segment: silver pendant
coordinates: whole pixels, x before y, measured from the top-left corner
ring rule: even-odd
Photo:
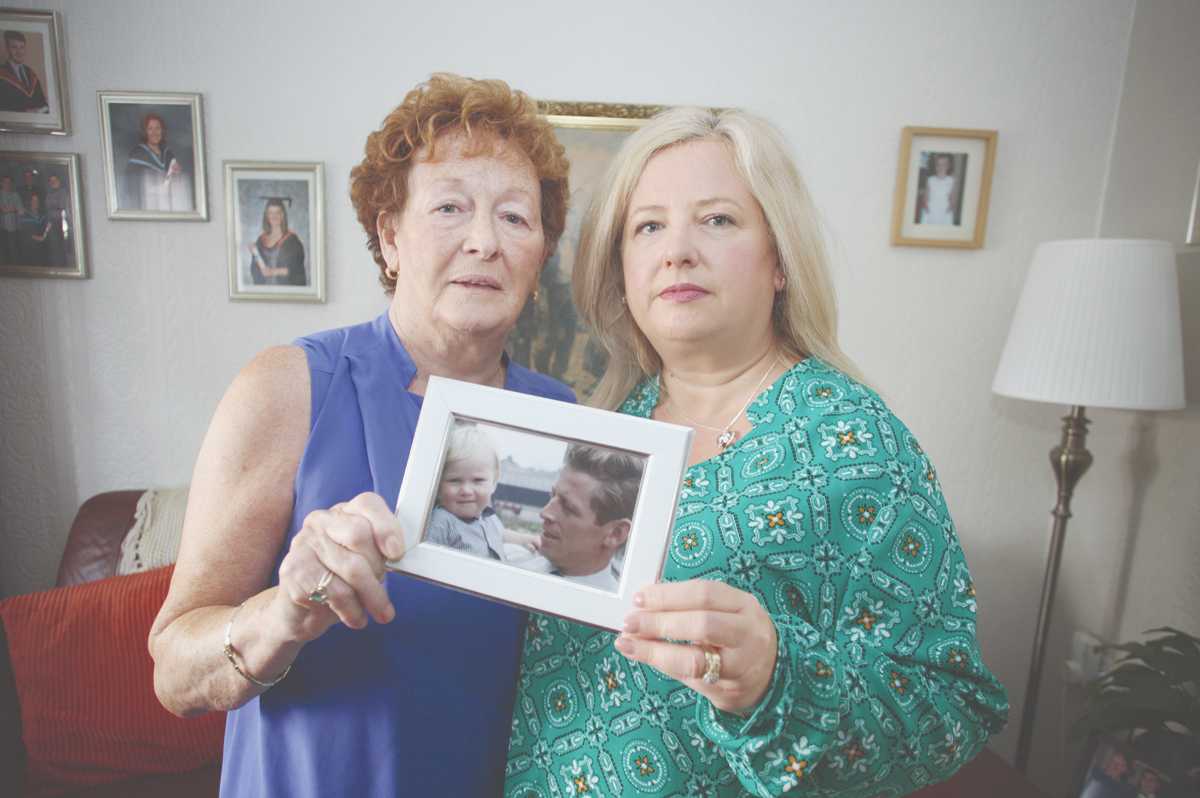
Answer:
[[[721,450],[727,448],[734,440],[737,434],[731,429],[727,429],[719,435],[717,439],[717,443]]]

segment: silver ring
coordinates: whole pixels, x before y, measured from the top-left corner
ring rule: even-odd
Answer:
[[[328,600],[328,596],[327,589],[333,578],[333,572],[327,568],[324,573],[313,590],[310,591],[307,597],[310,602],[321,605],[327,604]]]
[[[704,649],[703,652],[705,658],[706,668],[702,678],[703,683],[711,685],[716,683],[720,680],[721,664],[722,665],[720,652]]]

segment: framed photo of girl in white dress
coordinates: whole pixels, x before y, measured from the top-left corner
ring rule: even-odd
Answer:
[[[229,282],[230,299],[324,302],[325,290],[323,197],[324,193],[323,164],[316,162],[280,162],[226,161],[224,165]]]
[[[981,248],[984,241],[997,138],[997,131],[941,128],[905,127],[902,132],[894,205],[891,241],[893,245]]]
[[[120,220],[180,220],[203,221],[209,219],[207,209],[201,95],[192,93],[102,92],[98,94],[106,178],[106,194],[110,218]]]

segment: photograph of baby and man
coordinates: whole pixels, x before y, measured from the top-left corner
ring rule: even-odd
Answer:
[[[646,461],[643,455],[455,418],[448,436],[434,505],[422,540],[527,570],[559,576],[568,581],[615,593],[620,581],[625,549],[630,533]]]

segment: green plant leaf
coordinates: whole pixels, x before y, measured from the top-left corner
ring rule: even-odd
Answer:
[[[1166,724],[1179,724],[1193,739],[1200,733],[1200,640],[1172,627],[1161,627],[1145,633],[1155,636],[1143,641],[1135,641],[1103,647],[1123,654],[1109,668],[1086,686],[1085,713],[1073,725],[1071,733],[1074,738],[1092,733],[1110,733],[1143,729],[1175,734]]]

